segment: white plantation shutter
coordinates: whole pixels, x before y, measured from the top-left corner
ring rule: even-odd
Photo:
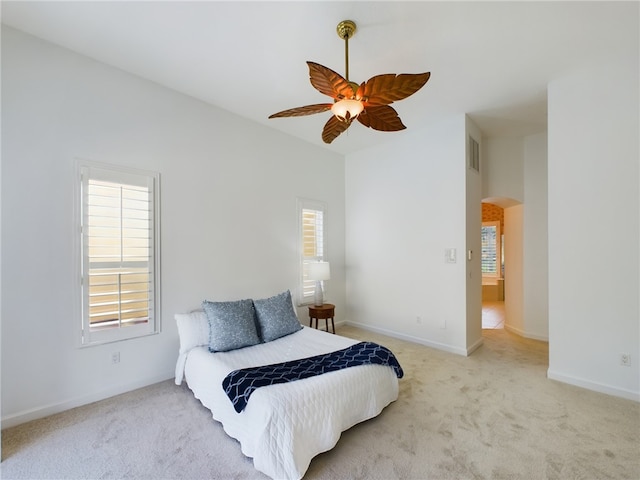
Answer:
[[[300,286],[299,304],[304,304],[309,303],[314,300],[316,282],[308,279],[308,266],[310,262],[314,262],[320,260],[325,260],[325,218],[326,206],[321,202],[299,199],[298,206],[300,225],[300,247],[301,251]]]
[[[158,175],[82,164],[81,171],[82,329],[82,344],[112,341],[155,333],[158,329],[158,312],[159,270],[157,197],[158,189]]]
[[[501,250],[500,241],[501,237],[500,226],[500,222],[496,221],[497,222],[482,222],[481,241],[482,249],[481,256],[482,276],[500,276],[500,268]]]

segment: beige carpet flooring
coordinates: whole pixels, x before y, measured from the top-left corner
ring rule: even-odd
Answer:
[[[548,352],[547,343],[523,339],[504,330],[484,330],[485,345],[467,358],[344,326],[338,329],[338,334],[381,343],[395,352],[405,371],[398,400],[385,409],[380,416],[356,426],[344,433],[334,449],[314,458],[304,479],[640,479],[640,404],[546,379]],[[178,387],[168,381],[2,431],[1,479],[266,479],[241,452],[237,442],[229,438],[185,386]]]

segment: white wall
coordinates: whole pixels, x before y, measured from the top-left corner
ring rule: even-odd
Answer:
[[[459,115],[444,119],[425,130],[398,132],[390,142],[382,147],[349,155],[346,160],[346,242],[348,319],[351,323],[461,354],[467,354],[466,333],[466,215],[465,154],[466,134],[465,115]],[[456,248],[457,264],[445,264],[445,248]]]
[[[524,189],[523,220],[524,233],[523,240],[523,330],[521,334],[529,338],[548,341],[548,243],[547,226],[548,222],[547,203],[547,133],[543,133],[524,137]]]
[[[466,335],[466,349],[470,353],[482,344],[482,293],[481,242],[482,214],[481,197],[482,182],[481,174],[469,167],[469,135],[479,143],[480,159],[480,167],[483,163],[482,152],[483,139],[481,131],[467,115],[466,120],[466,202],[466,250],[461,252],[460,261],[464,261],[466,266],[466,312],[467,316]],[[471,259],[466,255],[471,251]]]
[[[549,377],[604,392],[640,400],[640,382],[639,233],[639,121],[638,116],[639,94],[638,36],[634,55],[598,67],[600,74],[594,75],[591,69],[550,83],[548,92],[549,112],[548,208],[549,212],[549,327],[550,348]],[[632,365],[628,367],[619,365],[622,352],[631,354]]]
[[[2,345],[2,415],[4,427],[172,377],[178,350],[178,338],[173,314],[198,307],[203,299],[261,298],[296,286],[298,277],[296,196],[324,200],[328,206],[328,249],[333,271],[327,294],[337,306],[337,321],[344,318],[346,307],[344,292],[344,158],[156,85],[3,26],[2,33]],[[76,157],[158,171],[161,175],[162,269],[162,334],[91,348],[77,348],[74,344],[80,320],[74,317],[74,287],[79,275],[74,271],[73,162]],[[109,355],[119,350],[121,362],[112,366]],[[307,318],[305,309],[300,310],[301,319]]]
[[[524,226],[523,205],[519,204],[504,209],[504,227],[505,285],[504,305],[505,309],[505,328],[518,334],[524,336],[525,332],[524,303],[524,253],[523,248]]]
[[[501,197],[512,199],[518,202],[524,202],[524,146],[522,137],[489,137],[484,140],[482,149],[484,161],[481,166],[482,180],[482,198]]]

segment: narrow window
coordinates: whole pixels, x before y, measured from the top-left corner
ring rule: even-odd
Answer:
[[[493,222],[482,222],[481,236],[482,242],[481,263],[483,276],[500,277],[501,273],[500,261],[502,256],[500,222],[497,221]]]
[[[325,243],[325,233],[326,207],[324,203],[305,199],[298,199],[298,207],[300,247],[300,274],[298,302],[301,305],[312,303],[314,299],[316,282],[308,279],[308,266],[310,262],[326,260]]]
[[[122,340],[159,332],[159,278],[159,216],[158,212],[159,174],[94,164],[85,162],[79,165],[80,177],[80,230],[82,338],[81,343],[85,345]]]

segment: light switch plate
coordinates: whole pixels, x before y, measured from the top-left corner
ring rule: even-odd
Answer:
[[[457,253],[455,248],[446,248],[445,251],[445,263],[447,263],[451,264],[456,263],[457,259]]]

